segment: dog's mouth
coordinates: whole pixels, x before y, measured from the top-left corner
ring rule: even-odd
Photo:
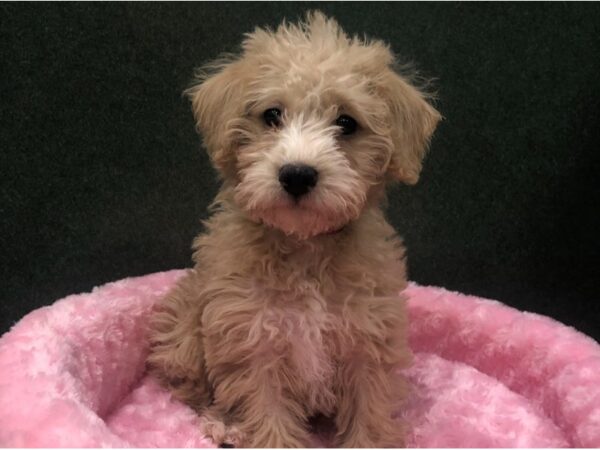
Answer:
[[[336,235],[341,233],[346,227],[346,225],[344,225],[334,230],[321,233],[321,235]]]
[[[267,226],[277,229],[288,235],[303,239],[307,239],[319,236],[335,235],[339,233],[346,227],[348,220],[341,216],[309,206],[301,202],[285,205],[279,205],[268,208],[257,210],[251,212],[251,217]]]

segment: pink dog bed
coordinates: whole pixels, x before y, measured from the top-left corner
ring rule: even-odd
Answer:
[[[415,356],[414,366],[406,372],[413,387],[409,400],[397,413],[411,425],[407,445],[416,447],[600,447],[600,346],[593,340],[548,318],[517,311],[496,302],[449,292],[442,289],[412,285],[408,290],[411,321],[410,337]],[[31,313],[0,339],[0,447],[214,447],[213,443],[200,434],[196,415],[185,406],[171,399],[169,394],[143,373],[146,353],[145,326],[153,302],[170,288],[183,271],[170,271],[116,282],[97,288],[91,293],[71,296]]]

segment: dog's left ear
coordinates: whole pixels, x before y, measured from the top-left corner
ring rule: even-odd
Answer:
[[[406,184],[415,184],[418,180],[422,165],[422,160],[426,152],[432,135],[441,117],[438,111],[429,104],[425,95],[400,76],[389,69],[383,76],[383,82],[380,86],[383,91],[383,95],[387,102],[391,115],[391,134],[394,148],[388,169],[389,176]]]

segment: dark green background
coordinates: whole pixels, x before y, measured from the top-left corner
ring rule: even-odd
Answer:
[[[416,61],[424,74],[438,79],[439,108],[445,117],[435,136],[419,185],[391,191],[389,217],[406,241],[412,280],[497,299],[521,309],[549,315],[599,339],[599,219],[600,5],[596,3],[339,3],[31,4],[0,4],[0,241],[2,261],[0,284],[0,332],[5,331],[27,312],[67,294],[83,291],[113,279],[191,265],[190,245],[217,187],[216,177],[199,145],[188,103],[180,94],[191,80],[193,68],[225,51],[236,51],[243,33],[259,25],[277,25],[284,17],[295,19],[310,7],[335,15],[349,33],[363,33],[389,41],[405,61]]]

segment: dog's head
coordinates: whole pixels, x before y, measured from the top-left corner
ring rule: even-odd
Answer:
[[[199,129],[212,161],[233,191],[235,203],[252,218],[301,238],[305,238],[337,230],[359,216],[369,198],[389,180],[398,180],[408,184],[417,183],[423,157],[440,115],[426,100],[424,95],[391,68],[394,58],[388,47],[380,41],[368,42],[346,36],[335,21],[317,12],[308,15],[306,22],[298,25],[283,24],[274,32],[258,29],[245,37],[242,55],[215,63],[201,76],[198,84],[188,90]]]

